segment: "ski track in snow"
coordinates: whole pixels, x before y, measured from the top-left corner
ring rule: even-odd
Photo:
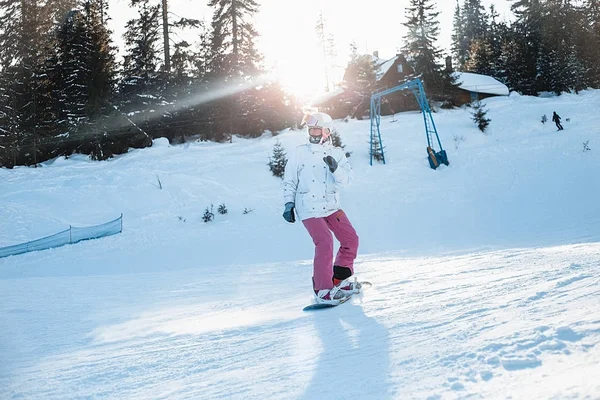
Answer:
[[[30,349],[19,348],[19,338],[13,338],[20,359],[0,381],[1,398],[44,398],[49,399],[89,397],[143,399],[152,398],[220,399],[308,398],[464,398],[473,395],[502,398],[499,388],[515,386],[515,374],[533,379],[557,373],[544,365],[564,362],[564,369],[579,374],[593,392],[600,393],[600,381],[591,378],[600,371],[590,365],[599,362],[600,320],[597,310],[600,246],[595,244],[474,254],[445,258],[363,258],[358,265],[362,277],[375,285],[340,308],[309,313],[300,310],[311,298],[305,295],[286,298],[288,290],[302,292],[303,282],[285,286],[285,279],[273,282],[273,270],[287,271],[298,267],[292,264],[255,266],[256,272],[232,271],[240,274],[242,283],[232,283],[228,294],[204,284],[199,276],[191,277],[184,273],[138,275],[112,283],[105,277],[92,283],[69,277],[60,289],[67,309],[45,317],[43,296],[31,294],[40,301],[26,310],[18,305],[18,294],[32,282],[2,282],[2,292],[14,294],[4,305],[2,319],[11,322],[27,316],[34,329],[47,332]],[[564,395],[578,395],[559,384],[558,388],[550,386],[527,398],[560,398]],[[134,285],[148,286],[147,298],[123,300],[124,293]],[[68,324],[69,338],[55,338],[46,323]],[[332,384],[339,375],[352,384],[350,393],[340,393],[340,388]],[[572,353],[591,362],[585,367],[569,361]],[[269,298],[254,296],[264,290],[272,290]],[[115,322],[128,313],[132,318]],[[223,272],[223,280],[232,272]]]

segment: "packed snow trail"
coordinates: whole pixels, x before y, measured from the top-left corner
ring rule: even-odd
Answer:
[[[597,311],[600,292],[600,243],[546,248],[520,249],[437,258],[363,257],[357,265],[359,275],[375,284],[368,291],[337,308],[310,313],[300,311],[310,299],[310,266],[308,262],[219,268],[208,277],[205,270],[190,270],[161,273],[56,278],[28,279],[0,280],[3,299],[1,339],[4,361],[0,384],[0,397],[57,399],[91,397],[97,398],[258,399],[304,399],[321,398],[350,399],[464,398],[469,397],[546,399],[600,397],[600,316]],[[225,290],[215,282],[228,282]]]

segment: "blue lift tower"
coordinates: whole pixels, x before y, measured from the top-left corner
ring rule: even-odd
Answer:
[[[433,118],[429,104],[426,97],[423,85],[420,79],[416,79],[392,88],[373,93],[371,97],[370,108],[370,115],[371,119],[370,130],[370,164],[372,165],[374,156],[385,163],[385,157],[381,140],[380,123],[381,117],[380,113],[381,109],[381,98],[394,92],[404,90],[411,90],[415,96],[420,107],[423,116],[428,146],[427,147],[428,160],[431,168],[435,169],[441,164],[449,165],[447,155],[441,144]],[[375,135],[378,140],[378,146],[375,145]],[[438,148],[437,152],[433,148]]]

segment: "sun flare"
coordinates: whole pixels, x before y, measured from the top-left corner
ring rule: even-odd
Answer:
[[[276,75],[278,80],[284,88],[290,92],[300,100],[307,100],[324,91],[326,86],[323,69],[318,65],[295,60],[284,63],[281,63],[276,66]]]

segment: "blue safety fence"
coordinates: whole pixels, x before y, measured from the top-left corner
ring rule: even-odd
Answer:
[[[117,234],[122,232],[122,213],[119,218],[103,224],[89,227],[81,228],[70,226],[67,230],[36,240],[20,244],[0,248],[0,258],[24,253],[34,251],[44,250],[69,244],[73,244],[84,240],[95,239]]]

